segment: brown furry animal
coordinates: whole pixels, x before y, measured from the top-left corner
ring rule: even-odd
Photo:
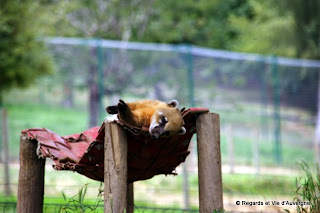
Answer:
[[[143,126],[149,127],[149,132],[154,139],[158,138],[161,136],[169,136],[175,134],[184,134],[187,130],[183,127],[184,123],[181,113],[179,109],[179,104],[177,100],[173,100],[168,103],[163,102],[156,100],[142,100],[126,103],[120,99],[118,105],[108,107],[106,111],[110,114],[119,114],[119,119],[131,125],[142,127]]]

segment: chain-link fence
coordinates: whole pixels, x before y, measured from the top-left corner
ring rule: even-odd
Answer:
[[[36,85],[25,91],[15,91],[6,96],[7,102],[25,104],[30,103],[48,106],[48,111],[56,106],[73,109],[82,119],[74,125],[74,132],[81,131],[89,126],[100,125],[106,115],[105,106],[116,104],[120,97],[126,101],[146,98],[150,98],[168,101],[172,99],[177,99],[182,107],[205,107],[221,115],[222,139],[222,152],[226,155],[234,157],[237,164],[252,164],[254,158],[258,158],[262,165],[273,165],[296,166],[291,157],[313,161],[313,149],[315,118],[317,107],[318,73],[320,66],[319,61],[289,59],[280,57],[238,53],[202,48],[189,45],[175,45],[153,44],[113,41],[94,39],[60,38],[48,38],[46,42],[50,53],[52,54],[56,70],[55,74],[39,79]],[[63,117],[58,125],[49,121],[46,127],[63,134],[72,122]],[[9,131],[10,140],[14,142],[12,154],[18,152],[15,144],[18,140],[16,132]],[[20,127],[25,128],[33,127],[30,122]],[[223,160],[226,164],[232,158],[224,157]],[[29,111],[36,111],[35,106],[31,106]],[[8,129],[14,129],[12,122]],[[229,146],[234,146],[230,151]],[[255,143],[260,146],[255,147]]]
[[[9,108],[9,140],[10,156],[13,161],[18,159],[19,139],[19,131],[26,128],[45,127],[62,135],[80,132],[94,125],[100,125],[106,115],[105,106],[116,104],[120,98],[126,101],[149,98],[166,101],[177,99],[182,107],[208,107],[212,112],[220,113],[221,125],[221,148],[223,165],[229,165],[232,171],[234,165],[255,166],[257,173],[260,166],[282,166],[297,169],[297,161],[302,159],[311,163],[314,159],[313,146],[318,97],[318,92],[320,61],[292,59],[272,56],[239,53],[209,49],[188,45],[171,45],[113,41],[96,39],[60,38],[49,38],[45,40],[57,70],[53,75],[40,78],[35,85],[25,91],[15,90],[6,95],[5,102]],[[196,147],[193,142],[190,148],[192,152],[188,158],[187,171],[197,172]],[[19,106],[23,106],[24,110],[20,110]]]
[[[151,98],[163,100],[177,99],[183,107],[192,107],[196,106],[207,107],[221,115],[222,137],[223,142],[231,134],[237,163],[250,165],[255,154],[252,144],[259,141],[258,154],[259,160],[264,165],[273,165],[280,164],[293,167],[292,156],[298,159],[312,160],[313,153],[311,150],[313,146],[315,118],[317,103],[318,75],[320,62],[316,61],[299,60],[277,57],[238,53],[208,49],[187,45],[165,45],[86,39],[60,38],[52,38],[46,40],[57,67],[57,74],[40,81],[39,99],[41,103],[54,104],[61,104],[65,106],[74,106],[84,109],[89,107],[89,125],[98,125],[105,115],[105,106],[115,104],[120,97],[127,101],[144,98]],[[228,148],[223,145],[226,153]],[[231,129],[232,132],[225,132]]]

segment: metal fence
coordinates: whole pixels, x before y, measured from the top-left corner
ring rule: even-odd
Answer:
[[[93,125],[99,125],[106,115],[105,106],[117,104],[119,98],[128,101],[149,98],[167,101],[177,99],[182,107],[207,107],[213,112],[220,113],[221,125],[221,147],[223,164],[229,164],[231,171],[234,165],[254,166],[259,173],[259,166],[279,166],[297,168],[297,161],[302,159],[311,163],[314,159],[313,145],[317,105],[320,61],[292,59],[282,57],[240,53],[210,49],[189,45],[172,45],[114,41],[97,39],[61,38],[45,39],[48,49],[53,58],[57,70],[53,75],[40,78],[35,85],[25,91],[15,90],[6,95],[4,103],[23,105],[30,114],[41,106],[45,106],[46,116],[58,116],[59,123],[41,122],[44,126],[60,134],[66,134],[64,129],[73,129],[68,134],[80,132]],[[18,160],[19,140],[19,131],[25,128],[40,127],[32,122],[33,117],[27,119],[22,126],[18,121],[21,112],[13,107],[13,115],[9,115],[9,144],[11,161]],[[195,173],[197,169],[195,143],[191,143],[191,153],[187,162],[187,171]],[[68,112],[63,111],[58,115],[51,115],[52,108],[71,108]],[[72,122],[64,117],[64,113],[71,113],[76,122]],[[186,201],[180,206],[187,206],[190,201]]]
[[[105,106],[116,104],[120,97],[126,101],[144,98],[151,98],[163,100],[177,99],[182,107],[207,107],[212,111],[220,114],[222,130],[222,148],[223,156],[234,155],[237,164],[252,165],[256,157],[262,165],[281,165],[294,167],[296,163],[292,161],[292,157],[312,162],[314,154],[312,150],[314,138],[315,117],[317,106],[318,74],[320,66],[320,61],[291,59],[281,57],[239,53],[204,48],[188,45],[172,45],[114,41],[97,39],[63,38],[56,37],[46,39],[48,50],[52,55],[56,69],[55,74],[39,79],[37,84],[28,90],[11,92],[5,99],[10,103],[36,103],[52,107],[57,106],[80,110],[88,116],[88,120],[77,123],[76,131],[95,125],[100,125],[106,115]],[[65,129],[69,122],[62,122],[51,129],[57,131]],[[10,141],[17,141],[15,137],[16,132],[10,132]],[[224,164],[228,162],[233,158],[223,157]],[[18,153],[14,144],[12,153]],[[235,148],[229,149],[227,143]],[[232,134],[232,140],[227,139]],[[260,145],[254,147],[255,143]]]
[[[318,73],[320,66],[320,61],[291,59],[281,57],[239,53],[204,48],[188,45],[171,45],[113,41],[97,39],[57,38],[48,38],[46,41],[50,52],[53,56],[58,71],[55,75],[39,81],[39,98],[41,103],[54,104],[90,109],[90,116],[89,125],[99,124],[105,115],[105,106],[116,103],[119,98],[130,100],[145,98],[153,98],[163,100],[177,99],[183,107],[192,107],[196,106],[207,107],[221,115],[222,133],[222,140],[226,141],[231,125],[234,150],[237,162],[241,164],[251,164],[255,154],[252,144],[259,141],[258,156],[263,165],[279,165],[292,166],[292,153],[297,159],[312,158],[313,136],[315,116],[317,105]],[[223,151],[228,152],[227,148],[223,144]],[[241,146],[246,146],[247,150],[241,150]],[[301,155],[301,150],[306,152]],[[294,150],[293,146],[299,147]]]

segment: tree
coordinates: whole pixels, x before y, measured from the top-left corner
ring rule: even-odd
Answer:
[[[1,74],[0,81],[0,108],[2,124],[3,124],[1,134],[3,137],[4,169],[5,183],[5,191],[8,196],[10,194],[9,181],[10,180],[9,171],[8,139],[6,110],[2,108],[3,103],[2,99],[4,92],[16,87],[26,87],[34,82],[39,76],[50,73],[53,67],[49,56],[45,52],[45,48],[43,44],[39,39],[37,30],[39,26],[39,21],[33,17],[38,4],[31,1],[10,0],[12,1],[0,1],[0,70]]]
[[[284,6],[288,7],[292,13],[294,18],[295,26],[296,54],[299,57],[304,57],[316,59],[320,60],[320,13],[319,15],[320,7],[320,2],[317,0],[310,0],[306,1],[300,0],[294,0],[290,1],[286,1]],[[316,162],[320,163],[320,100],[320,70],[313,74],[319,76],[313,76],[312,80],[313,79],[318,79],[318,83],[317,110],[317,116],[315,136],[315,157]]]
[[[228,1],[218,0],[205,0],[201,1],[189,0],[181,1],[170,0],[166,1],[156,1],[155,4],[154,11],[151,16],[149,24],[141,40],[162,43],[188,43],[207,47],[223,49],[229,49],[232,44],[232,42],[238,35],[234,27],[229,24],[229,16],[233,14],[247,16],[251,16],[251,10],[247,0],[232,0]]]
[[[25,1],[13,0],[11,1],[0,1],[0,64],[1,77],[0,80],[0,94],[14,87],[25,87],[33,83],[39,76],[51,73],[53,68],[50,57],[46,54],[44,45],[39,38],[38,29],[40,26],[39,21],[33,18],[38,4],[31,1]]]
[[[320,16],[319,12],[320,8],[320,2],[317,0],[309,0],[307,1],[299,0],[286,1],[285,6],[292,12],[294,20],[295,39],[296,43],[296,56],[300,57],[316,59],[320,59]]]
[[[253,53],[270,54],[286,56],[294,56],[294,39],[293,26],[294,22],[291,14],[287,11],[282,11],[275,1],[254,1],[247,1],[251,9],[251,16],[232,14],[229,17],[229,23],[234,29],[238,35],[235,39],[230,49],[234,51],[249,52]]]
[[[114,0],[110,1],[100,0],[82,0],[72,11],[68,13],[66,17],[70,24],[76,31],[78,35],[86,37],[93,37],[123,40],[128,41],[134,35],[138,37],[143,34],[149,15],[152,10],[151,8],[154,0],[146,2],[142,0],[135,0],[131,1],[121,0]],[[90,62],[88,68],[89,72],[87,80],[87,86],[90,92],[89,97],[89,113],[90,117],[89,126],[93,126],[97,125],[97,120],[99,108],[99,96],[103,95],[99,93],[97,78],[98,66],[95,60]],[[114,88],[107,91],[117,90],[121,91],[128,80],[130,79],[129,76],[132,72],[132,67],[128,62],[126,50],[121,50],[116,53],[119,58],[116,64],[110,64],[103,70],[105,77],[111,73],[118,72],[118,75],[112,85]],[[99,49],[95,47],[92,47],[91,54],[93,60],[98,58]]]

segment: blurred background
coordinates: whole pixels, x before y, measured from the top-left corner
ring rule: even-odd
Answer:
[[[273,212],[284,211],[288,206],[251,207],[237,206],[234,201],[240,200],[253,201],[286,200],[293,201],[296,190],[296,179],[302,174],[299,162],[304,161],[311,165],[319,160],[320,128],[319,110],[320,30],[320,2],[316,0],[266,1],[234,0],[225,1],[219,0],[151,1],[133,0],[82,0],[78,1],[66,0],[0,1],[0,94],[1,116],[0,171],[0,209],[6,212],[15,211],[19,165],[19,139],[21,130],[36,127],[45,127],[63,136],[81,132],[91,127],[101,125],[106,115],[105,107],[116,104],[120,98],[126,101],[142,99],[158,99],[164,101],[177,99],[182,107],[208,107],[211,112],[220,113],[222,163],[225,210],[247,212],[264,211]],[[172,177],[159,176],[152,179],[135,183],[135,204],[137,212],[198,212],[197,149],[195,139],[190,146],[191,155],[187,159],[184,170],[180,165],[177,169],[178,176]],[[98,192],[99,184],[75,173],[54,171],[51,166],[52,162],[47,160],[45,201],[47,212],[58,212],[60,206],[65,204],[85,186],[88,190],[86,196],[86,206],[99,200]]]

